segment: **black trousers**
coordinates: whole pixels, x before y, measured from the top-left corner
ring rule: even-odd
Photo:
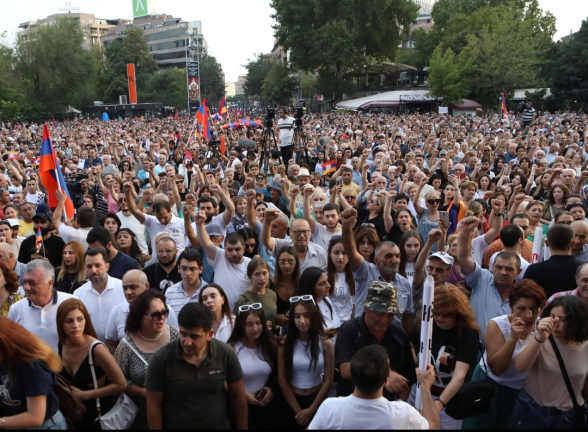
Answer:
[[[282,146],[280,147],[282,162],[286,167],[286,170],[288,167],[288,163],[291,158],[292,160],[293,152],[293,145],[290,145],[286,146]]]

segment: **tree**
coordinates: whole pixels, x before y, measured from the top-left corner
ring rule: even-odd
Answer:
[[[260,98],[262,94],[262,86],[264,81],[272,68],[272,57],[268,54],[257,53],[255,59],[251,60],[244,66],[247,70],[246,78],[243,87],[246,95]]]
[[[234,96],[230,96],[226,98],[226,102],[232,102],[230,103],[237,102],[247,102],[250,100],[249,99],[246,95],[242,94],[237,94]]]
[[[30,103],[38,102],[44,106],[47,114],[63,112],[68,105],[79,106],[89,105],[94,97],[94,92],[92,74],[92,57],[91,52],[83,48],[84,37],[78,21],[64,18],[57,21],[55,25],[39,27],[34,40],[28,41],[18,41],[15,54],[16,59],[15,68],[23,82]]]
[[[276,63],[273,63],[270,71],[263,83],[262,88],[262,95],[264,100],[281,104],[286,104],[291,100],[293,91],[298,86],[298,80],[289,76],[290,71],[286,64],[279,62]]]
[[[166,106],[172,106],[181,109],[187,109],[187,81],[185,69],[181,69],[173,67],[158,72],[152,75],[147,81],[145,86],[143,98],[146,100],[161,102]]]
[[[560,102],[579,100],[585,104],[588,99],[588,20],[584,20],[579,31],[571,40],[563,42],[558,42],[554,47],[546,67],[548,76],[551,80],[551,91],[553,98]]]
[[[218,104],[225,93],[225,87],[224,74],[220,65],[214,56],[210,55],[205,49],[200,56],[200,75],[201,97],[207,99],[209,106],[219,105]]]
[[[397,47],[402,41],[402,36],[407,33],[418,12],[418,6],[409,0],[373,0],[367,1],[345,0],[302,0],[295,2],[288,0],[272,0],[271,5],[276,11],[273,17],[278,23],[274,26],[277,42],[286,49],[291,50],[290,59],[296,68],[309,72],[330,70],[334,78],[340,81],[348,71],[373,61],[395,59]]]
[[[444,54],[442,46],[438,46],[435,50],[431,59],[428,78],[431,89],[430,94],[434,96],[443,98],[443,106],[448,106],[453,103],[462,103],[464,97],[468,95],[470,90],[468,75],[472,72],[474,68],[473,64],[475,56],[469,48],[464,49],[457,58],[451,49],[447,49]]]

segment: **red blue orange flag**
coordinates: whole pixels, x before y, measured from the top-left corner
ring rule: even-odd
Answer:
[[[53,116],[52,118],[52,122],[54,127],[56,128],[57,126],[56,122]]]
[[[43,238],[41,228],[40,226],[37,231],[36,238],[36,243],[35,241],[36,249],[37,253],[39,253],[43,244]]]
[[[508,111],[506,107],[505,95],[503,91],[502,95],[502,99],[501,102],[503,114],[503,120],[510,124],[508,117]]]
[[[331,173],[336,171],[336,160],[331,160],[322,164],[323,174],[324,175]]]
[[[68,218],[74,217],[74,206],[65,183],[59,162],[54,149],[52,145],[48,127],[45,123],[43,131],[43,135],[40,155],[39,172],[41,177],[42,183],[46,190],[49,198],[49,207],[53,208],[57,206],[58,202],[55,194],[58,189],[67,195],[65,206],[65,212]]]
[[[178,119],[179,115],[179,110],[176,109],[175,116],[174,114],[174,119]]]
[[[209,121],[208,110],[206,104],[206,99],[203,99],[201,103],[200,107],[195,116],[202,126],[202,136],[205,138],[210,139],[210,133],[208,119]]]
[[[193,156],[190,151],[186,149],[184,153],[184,159],[189,161],[193,160]]]
[[[224,97],[221,100],[218,112],[219,115],[222,116],[226,114],[227,114],[227,110],[226,101]]]

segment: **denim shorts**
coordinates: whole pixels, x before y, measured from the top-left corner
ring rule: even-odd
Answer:
[[[58,410],[52,417],[46,420],[39,426],[24,428],[24,430],[67,430],[67,424],[65,419],[61,412]]]

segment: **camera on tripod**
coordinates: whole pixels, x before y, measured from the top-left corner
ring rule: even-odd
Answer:
[[[273,121],[275,118],[275,108],[271,107],[268,107],[266,111],[266,115],[264,121],[264,127],[269,129],[273,128]]]
[[[295,114],[294,112],[295,123],[296,127],[301,127],[303,123],[302,119],[304,115],[304,106],[305,104],[301,105],[303,106],[297,105],[295,107]]]
[[[81,184],[81,180],[86,179],[88,179],[88,175],[84,174],[78,174],[74,177],[69,177],[67,181],[66,182],[66,186],[70,194],[80,194],[85,193],[82,191]]]

